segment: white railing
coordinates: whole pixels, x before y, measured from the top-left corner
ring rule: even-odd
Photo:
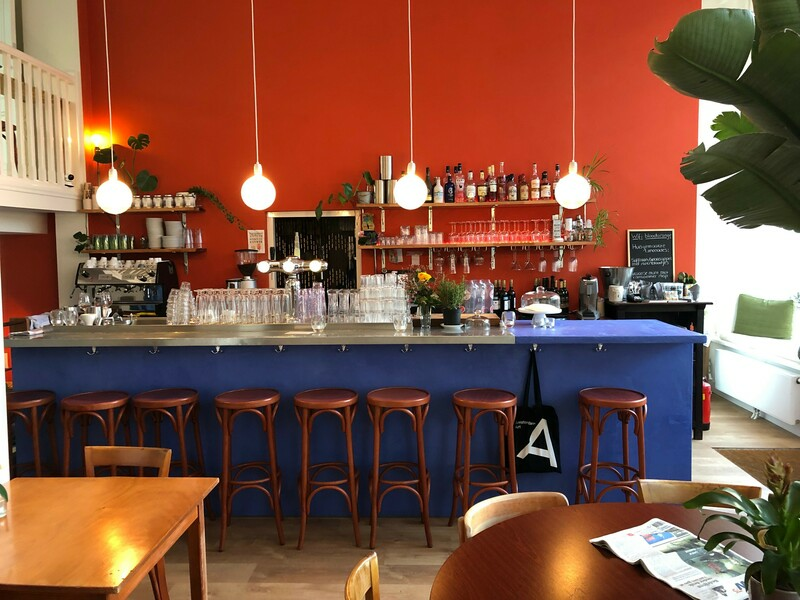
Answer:
[[[82,140],[78,133],[79,108],[78,104],[79,96],[75,77],[51,67],[13,47],[0,43],[0,121],[2,125],[0,144],[0,175],[39,184],[52,184],[62,187],[76,184],[82,153]]]

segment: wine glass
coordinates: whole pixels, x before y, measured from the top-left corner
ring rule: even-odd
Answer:
[[[527,246],[526,251],[526,262],[523,268],[523,270],[528,270],[532,271],[536,269],[535,268],[530,259],[531,253],[531,248]]]
[[[92,305],[91,295],[86,291],[81,291],[79,294],[77,304],[80,310],[81,315],[88,312]]]

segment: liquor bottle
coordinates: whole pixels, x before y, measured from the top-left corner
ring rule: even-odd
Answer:
[[[554,178],[552,184],[552,196],[555,197],[555,193],[556,187],[558,183],[560,180],[560,167],[559,163],[556,163],[555,168],[555,173]]]
[[[499,171],[496,178],[497,182],[497,201],[507,201],[507,186],[506,177],[504,169],[504,162],[500,160],[499,167]]]
[[[488,170],[488,189],[487,200],[491,202],[495,202],[498,198],[497,187],[497,181],[494,170],[494,165],[489,165]]]
[[[500,289],[499,280],[494,281],[494,288],[492,300],[492,312],[499,314],[500,310]]]
[[[500,312],[508,310],[508,295],[506,289],[506,282],[507,281],[503,280],[501,286],[499,298]]]
[[[455,202],[460,203],[465,202],[465,179],[463,173],[462,166],[460,162],[456,168],[454,181],[455,183]]]
[[[437,176],[435,179],[435,184],[433,190],[433,203],[444,203],[444,189],[441,183],[441,178]]]
[[[465,186],[465,198],[467,202],[476,202],[477,188],[476,183],[473,177],[473,171],[469,170]]]
[[[573,234],[574,241],[586,241],[585,238],[584,226],[582,216],[578,214],[573,223],[573,227],[574,235]]]
[[[514,284],[513,280],[514,279],[510,280],[510,284],[509,288],[507,292],[509,308],[506,310],[516,310],[516,294],[514,288]]]
[[[507,201],[518,201],[518,188],[517,184],[514,179],[514,174],[509,174],[507,177]]]
[[[537,163],[533,163],[533,169],[530,182],[530,200],[540,200],[540,179],[538,174]]]
[[[426,167],[426,171],[425,182],[427,190],[426,202],[431,203],[433,200],[433,183],[430,177],[430,167]]]
[[[519,175],[518,182],[518,196],[520,201],[528,201],[530,198],[530,188],[523,173]]]
[[[444,185],[444,203],[451,203],[455,202],[455,185],[450,170],[450,166],[446,166],[446,181]]]
[[[543,200],[550,200],[552,196],[551,187],[548,177],[548,173],[546,170],[542,172],[542,176],[540,186],[540,198]]]
[[[488,184],[486,180],[484,171],[480,169],[479,176],[479,181],[476,187],[477,202],[485,202],[487,198],[488,192]]]
[[[560,279],[560,286],[561,308],[563,316],[569,314],[569,293],[567,287],[567,283],[565,279]]]

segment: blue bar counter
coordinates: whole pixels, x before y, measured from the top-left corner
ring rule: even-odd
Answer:
[[[396,334],[390,325],[329,325],[323,334],[311,335],[306,326],[168,326],[60,327],[34,339],[5,339],[6,346],[11,347],[14,389],[51,389],[60,397],[86,391],[118,388],[132,394],[161,387],[193,387],[201,393],[201,431],[208,475],[219,475],[221,466],[221,432],[212,406],[215,394],[242,387],[273,387],[281,393],[281,406],[276,418],[278,460],[283,476],[282,505],[287,515],[298,515],[297,481],[300,459],[300,429],[291,404],[294,393],[314,387],[349,387],[359,392],[360,402],[354,425],[355,454],[360,474],[359,506],[362,515],[369,515],[368,474],[372,459],[372,431],[364,400],[369,389],[387,386],[416,386],[431,392],[431,408],[424,428],[428,464],[431,474],[431,514],[446,517],[451,507],[456,420],[451,404],[451,392],[467,387],[499,387],[522,397],[531,349],[536,347],[544,403],[556,407],[560,422],[562,474],[520,474],[519,490],[558,490],[575,499],[579,433],[577,390],[595,385],[637,389],[648,396],[646,431],[647,475],[654,478],[691,479],[693,344],[704,342],[705,336],[654,320],[558,321],[554,329],[533,329],[528,321],[505,333],[494,327],[489,335],[449,334],[435,328],[429,333]],[[316,420],[312,438],[312,462],[343,458],[343,434],[333,416]],[[383,461],[415,456],[415,442],[406,417],[393,415],[382,440]],[[243,418],[234,433],[234,461],[251,460],[264,451],[263,434],[254,422]],[[384,503],[382,515],[417,515],[418,506],[409,493],[393,492]],[[344,515],[345,504],[339,493],[325,492],[313,500],[312,515]],[[473,461],[496,456],[496,428],[480,429],[473,443]],[[238,495],[234,503],[235,514],[266,514],[264,496],[251,492]],[[18,462],[30,455],[30,442],[25,432],[17,434]],[[609,430],[604,437],[609,455],[620,445],[618,436]],[[43,458],[49,457],[48,442],[43,438]],[[71,458],[76,469],[81,465],[76,450]],[[102,443],[98,431],[90,441]]]

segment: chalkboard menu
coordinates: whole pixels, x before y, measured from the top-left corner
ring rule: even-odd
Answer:
[[[642,230],[628,230],[628,265],[635,268],[631,279],[635,281],[642,280],[648,282],[674,282],[674,229],[644,229]]]

